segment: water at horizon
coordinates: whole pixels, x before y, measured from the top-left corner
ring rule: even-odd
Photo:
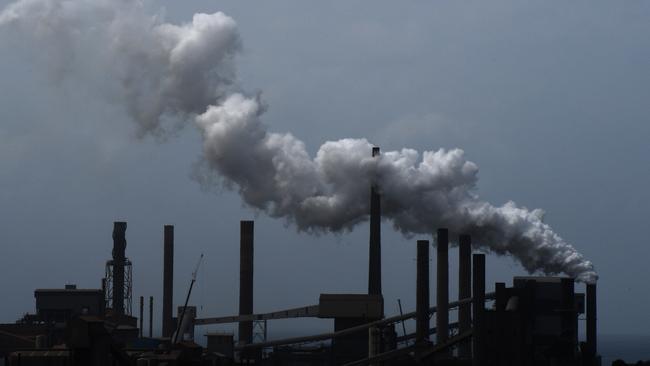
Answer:
[[[650,361],[650,335],[624,335],[598,334],[598,351],[602,358],[602,366],[610,366],[614,360],[621,359],[628,363],[633,364],[640,360],[645,361]]]

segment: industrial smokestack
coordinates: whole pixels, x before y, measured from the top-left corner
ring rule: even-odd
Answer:
[[[416,343],[420,343],[428,340],[429,328],[429,316],[428,312],[429,308],[429,240],[417,240],[417,259],[416,282]]]
[[[472,297],[471,296],[471,237],[468,235],[460,235],[459,240],[459,282],[458,299],[460,300]],[[459,325],[459,330],[461,334],[471,329],[471,304],[469,303],[459,305],[458,319]],[[471,347],[469,342],[461,342],[459,345],[459,357],[462,358],[467,359],[471,357]]]
[[[153,336],[153,296],[150,296],[149,301],[149,337],[152,338]]]
[[[143,328],[144,322],[143,324],[144,310],[144,297],[140,295],[139,319],[139,337],[142,338],[143,338],[144,331]]]
[[[370,190],[370,228],[369,251],[369,266],[368,289],[368,294],[373,295],[382,295],[381,272],[381,209],[380,196],[378,192],[376,183],[372,183]],[[372,156],[377,158],[380,154],[380,147],[372,147]]]
[[[472,339],[473,343],[473,366],[481,366],[485,365],[485,347],[484,330],[485,284],[485,254],[473,254],[473,277],[472,281],[473,289],[473,320],[474,322]]]
[[[113,241],[113,250],[112,254],[113,260],[113,276],[112,303],[114,315],[124,315],[124,296],[125,256],[126,242],[125,233],[127,226],[127,222],[114,222],[114,226],[112,235]]]
[[[163,337],[171,337],[174,331],[173,310],[173,271],[174,249],[174,225],[164,225],[164,247],[163,280],[163,294],[162,317],[162,333]]]
[[[247,315],[253,313],[253,275],[254,253],[254,221],[240,221],[240,282],[239,305],[239,315]],[[248,344],[252,343],[252,331],[253,325],[251,321],[239,322],[239,340],[240,344]]]
[[[436,304],[437,308],[436,315],[436,337],[438,343],[443,343],[448,339],[449,309],[449,286],[448,263],[448,230],[443,228],[437,230],[437,273]]]
[[[595,358],[597,354],[597,307],[596,284],[586,284],[586,341],[587,345],[588,359],[591,364],[595,364]]]

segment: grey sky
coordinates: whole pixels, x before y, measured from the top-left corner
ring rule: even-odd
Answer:
[[[381,2],[272,2],[152,1],[152,10],[164,5],[169,22],[187,22],[194,13],[222,10],[237,20],[245,48],[238,62],[241,82],[247,90],[261,90],[270,110],[263,116],[271,131],[289,131],[304,141],[312,154],[325,140],[364,136],[386,149],[460,147],[480,168],[479,195],[497,205],[510,199],[529,208],[544,208],[548,224],[596,264],[599,275],[599,322],[603,333],[644,333],[649,322],[645,259],[650,253],[643,225],[650,199],[649,126],[650,74],[650,4],[646,2],[493,2],[489,4],[451,1],[432,4]],[[127,254],[134,263],[135,296],[152,295],[161,303],[162,224],[176,224],[175,304],[181,301],[200,251],[206,254],[205,269],[193,302],[204,305],[199,315],[224,315],[236,312],[238,275],[238,220],[256,217],[233,192],[205,192],[190,176],[201,150],[199,134],[190,127],[163,141],[138,140],[125,112],[78,79],[54,82],[41,66],[47,63],[47,50],[25,50],[4,40],[0,69],[0,258],[0,288],[4,293],[0,321],[11,322],[33,308],[33,289],[73,282],[83,287],[97,287],[110,252],[112,220],[123,219],[129,222]],[[367,276],[367,225],[347,235],[311,237],[261,215],[256,220],[255,311],[263,311],[315,303],[319,293],[365,291]],[[387,313],[396,312],[396,297],[408,308],[414,307],[414,239],[405,239],[383,225],[384,290]],[[488,286],[523,273],[521,267],[508,258],[488,258]],[[289,328],[284,322],[271,329]]]

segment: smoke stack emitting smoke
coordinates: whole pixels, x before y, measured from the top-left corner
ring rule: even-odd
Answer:
[[[466,159],[461,149],[418,152],[412,149],[384,152],[377,158],[371,157],[372,144],[364,139],[346,139],[324,142],[313,159],[307,152],[304,143],[292,135],[269,132],[260,119],[265,109],[259,96],[248,96],[237,86],[233,59],[241,48],[235,20],[221,13],[194,15],[192,22],[180,26],[163,22],[160,15],[148,15],[143,4],[137,1],[81,0],[21,0],[7,6],[0,14],[0,26],[3,31],[36,45],[48,44],[52,60],[74,60],[78,63],[90,62],[90,55],[100,55],[103,69],[116,81],[126,109],[137,125],[141,135],[162,133],[167,118],[194,122],[203,136],[204,160],[210,168],[221,176],[227,185],[237,190],[247,204],[277,218],[284,218],[301,230],[312,232],[348,230],[367,219],[369,210],[368,189],[374,181],[382,196],[382,213],[403,235],[432,234],[439,227],[448,228],[452,238],[460,233],[472,235],[475,245],[501,255],[513,255],[528,272],[563,273],[589,283],[598,280],[593,265],[542,221],[543,211],[517,207],[512,201],[498,207],[480,200],[475,193],[478,167]]]

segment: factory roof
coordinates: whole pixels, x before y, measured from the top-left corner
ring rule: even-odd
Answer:
[[[559,283],[564,279],[572,279],[569,277],[563,277],[557,276],[553,277],[541,276],[517,276],[513,278],[513,282],[516,281],[524,281],[531,280],[536,282],[547,283]]]
[[[72,292],[77,293],[99,293],[104,292],[100,289],[79,289],[73,288],[75,289],[37,289],[36,288],[35,293],[68,293]]]

